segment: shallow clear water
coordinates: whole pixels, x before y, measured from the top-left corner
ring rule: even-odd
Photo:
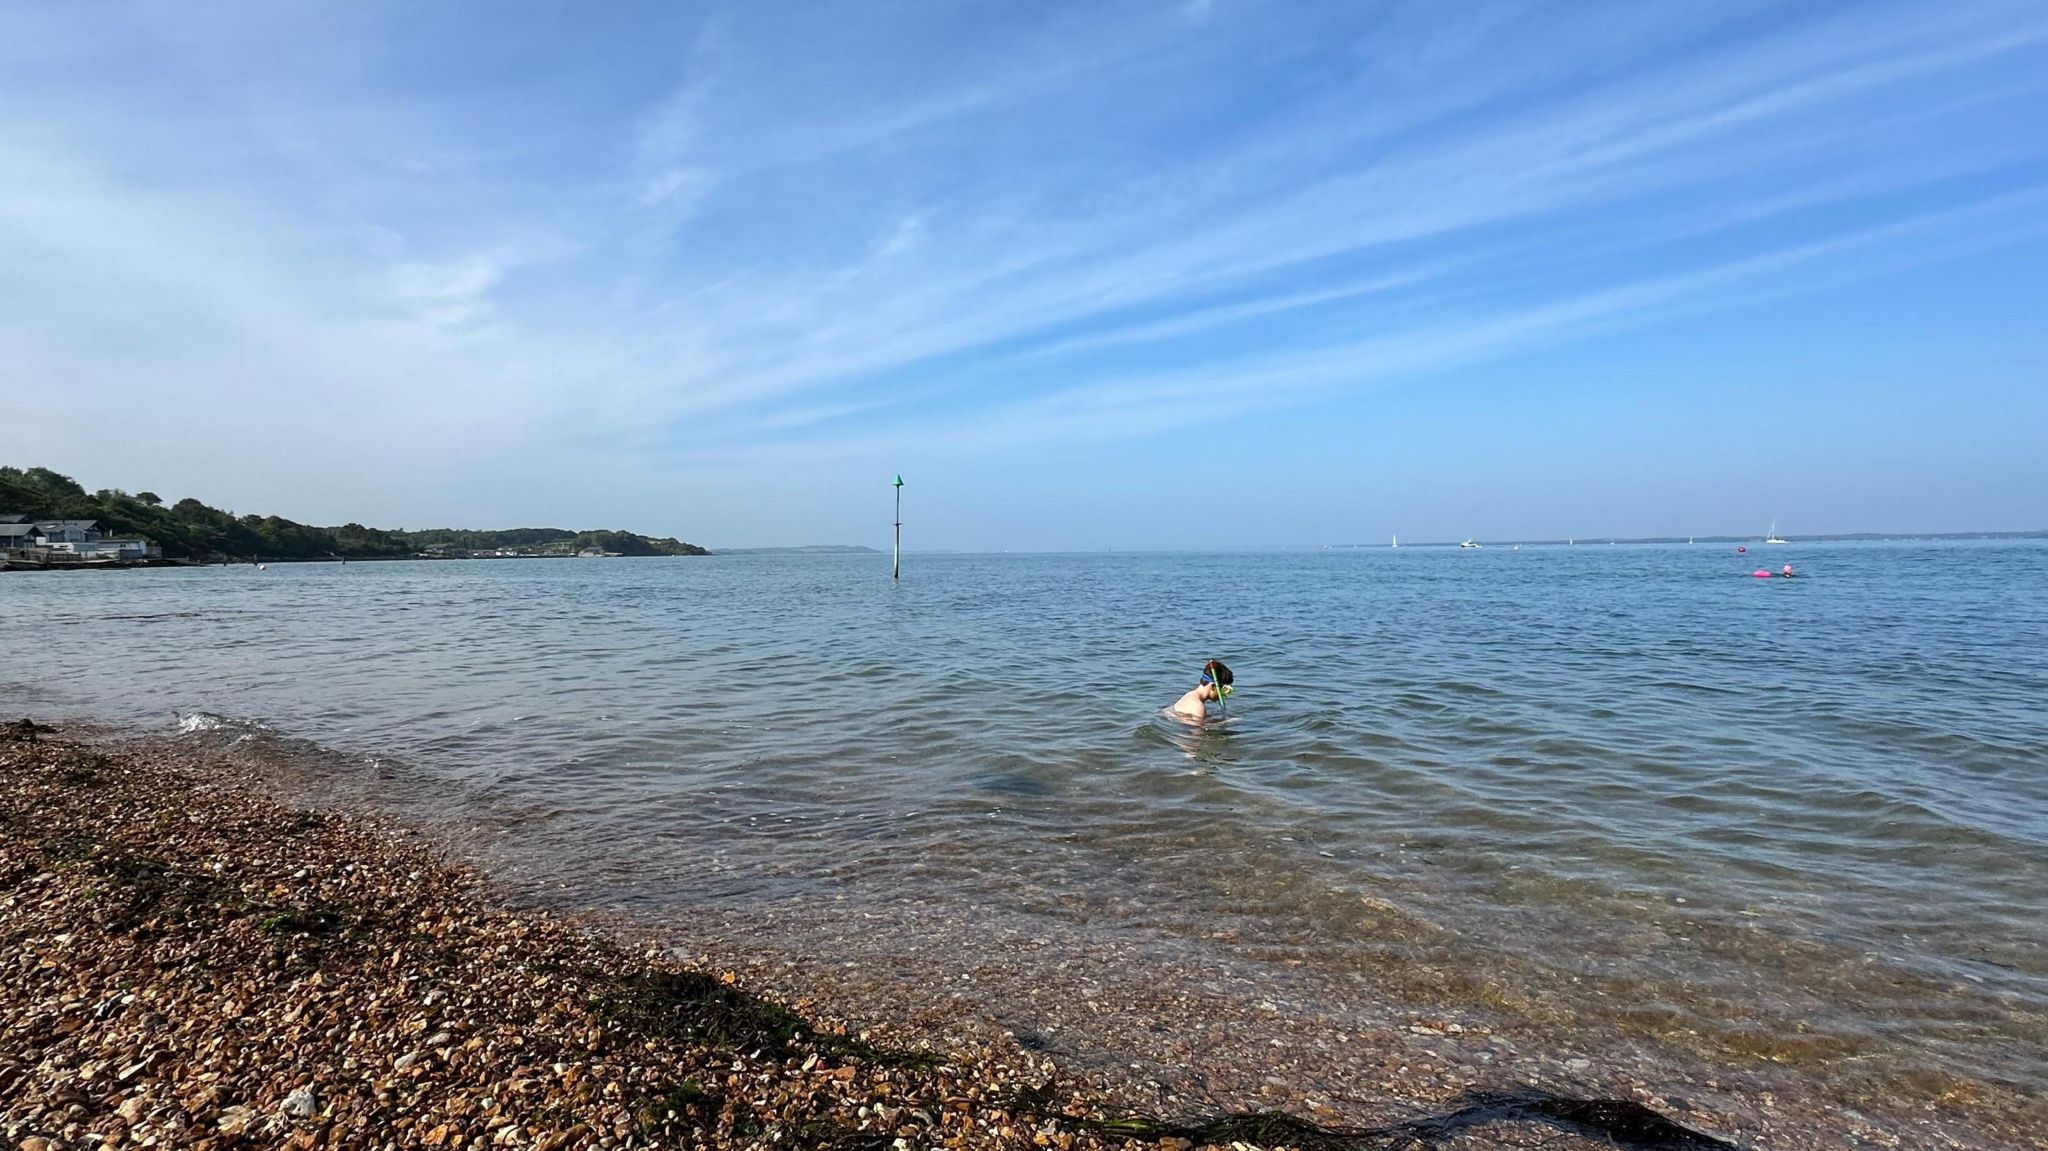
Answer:
[[[6,634],[0,710],[161,724],[198,712],[254,723],[343,752],[332,768],[514,826],[507,865],[579,902],[660,914],[710,906],[962,907],[986,917],[1174,939],[1250,962],[1362,975],[1415,998],[1469,996],[1561,1026],[1619,1029],[1737,1060],[1873,1059],[1937,1092],[1958,1078],[2025,1090],[2048,1075],[2048,545],[1915,543],[1839,545],[1435,549],[1215,555],[912,556],[895,584],[883,556],[293,565],[0,577]],[[1238,672],[1227,721],[1193,729],[1159,714],[1213,655]],[[1797,564],[1803,579],[1752,580],[1757,561]]]

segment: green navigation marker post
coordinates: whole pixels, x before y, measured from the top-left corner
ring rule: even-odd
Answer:
[[[899,473],[894,479],[895,497],[895,540],[892,555],[892,579],[900,579],[901,517],[901,492],[903,485],[903,480]]]

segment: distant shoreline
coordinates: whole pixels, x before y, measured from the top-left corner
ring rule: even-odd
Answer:
[[[251,562],[435,558],[523,558],[528,556],[707,555],[708,550],[673,537],[655,537],[614,529],[517,528],[488,530],[437,528],[410,531],[372,528],[353,522],[331,527],[303,524],[279,516],[237,515],[188,497],[169,504],[154,492],[88,491],[73,478],[39,466],[23,469],[0,465],[0,522],[10,525],[52,523],[64,529],[54,548],[19,546],[24,537],[15,530],[0,559],[25,562],[31,569],[49,567],[47,551],[66,556],[89,544],[95,552],[118,540],[168,560]]]
[[[45,562],[14,558],[0,559],[0,572],[81,571],[123,570],[143,568],[196,568],[269,566],[273,564],[328,564],[422,562],[437,563],[467,561],[490,562],[517,560],[664,559],[697,558],[694,554],[676,553],[636,556],[610,553],[600,556],[580,556],[573,553],[534,553],[484,556],[445,555],[268,557],[260,559],[209,559],[159,558],[116,560],[87,559]]]
[[[600,556],[561,552],[540,552],[488,555],[455,554],[278,556],[194,559],[177,557],[117,560],[30,560],[17,555],[0,558],[0,572],[98,571],[161,568],[238,567],[278,564],[324,564],[522,560],[633,559],[739,556],[772,556],[879,557],[889,553],[860,545],[816,545],[812,546],[715,549],[647,555],[607,553]],[[1252,553],[1299,554],[1326,551],[1392,551],[1390,543],[1336,543],[1287,545],[1247,548],[1180,549],[1095,549],[1070,551],[978,552],[937,549],[905,553],[911,557],[1025,555],[1187,555]],[[1593,547],[1613,545],[1729,545],[1766,547],[1758,537],[1719,535],[1692,537],[1590,537],[1570,539],[1476,540],[1483,549]],[[1854,533],[1789,537],[1784,545],[1854,542],[1927,542],[2048,541],[2048,530],[2017,532],[1916,533]],[[1462,544],[1450,540],[1399,544],[1400,549],[1459,550]]]
[[[1999,540],[2048,540],[2048,529],[2027,531],[1991,531],[1942,533],[1868,532],[1801,535],[1784,539],[1785,544],[1834,542],[1916,542]],[[1611,544],[1717,544],[1762,545],[1763,540],[1755,535],[1702,535],[1687,537],[1672,536],[1634,537],[1585,536],[1562,539],[1475,539],[1482,547],[1544,546],[1597,546]],[[1367,549],[1392,549],[1392,543],[1375,543],[1304,545],[1296,550],[1321,548],[1350,550]],[[1400,544],[1400,548],[1458,548],[1460,541],[1424,541]]]

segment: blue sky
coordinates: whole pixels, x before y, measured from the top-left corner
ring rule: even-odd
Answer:
[[[58,467],[85,481],[326,523],[621,526],[721,545],[887,541],[890,477],[904,474],[909,542],[949,548],[1239,547],[1371,540],[1624,534],[2048,527],[2048,7],[2035,3],[1652,3],[520,4],[51,4],[0,0],[0,426],[17,429],[0,459]]]

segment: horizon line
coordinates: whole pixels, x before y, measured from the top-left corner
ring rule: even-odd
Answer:
[[[1388,543],[1323,542],[1319,543],[1279,543],[1183,547],[1121,547],[994,549],[965,547],[949,548],[904,549],[902,555],[1047,555],[1120,553],[1137,554],[1213,554],[1259,552],[1335,550],[1396,550]],[[2004,540],[2048,540],[2048,528],[2020,530],[1994,529],[1945,532],[1846,532],[1783,537],[1786,545],[1802,543]],[[1690,536],[1611,536],[1597,535],[1548,538],[1469,538],[1483,547],[1520,546],[1574,546],[1581,539],[1589,546],[1612,545],[1763,544],[1762,536],[1719,534]],[[704,546],[714,555],[774,552],[848,556],[887,555],[889,550],[866,545],[815,544],[801,545]],[[1400,548],[1459,549],[1464,541],[1434,540],[1400,544]]]

